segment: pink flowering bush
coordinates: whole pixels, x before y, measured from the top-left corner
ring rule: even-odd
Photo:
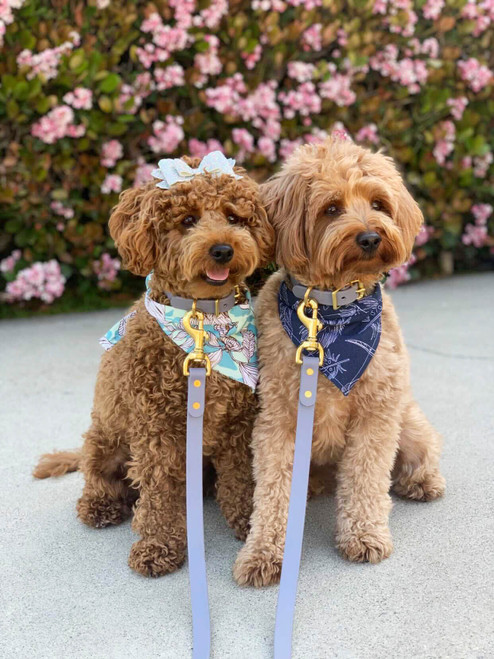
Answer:
[[[132,277],[121,271],[105,225],[121,190],[148,182],[152,168],[161,157],[176,157],[184,153],[200,157],[217,148],[241,163],[260,181],[271,173],[298,145],[317,142],[334,129],[368,147],[381,148],[396,159],[427,218],[409,263],[389,275],[390,286],[439,270],[441,263],[452,262],[457,270],[492,266],[494,216],[492,212],[494,143],[494,0],[371,0],[348,3],[340,0],[159,0],[152,2],[97,0],[74,5],[33,0],[0,0],[0,176],[0,289],[9,303],[36,299],[49,304],[69,288],[78,292],[128,290]]]
[[[55,260],[51,260],[45,263],[37,262],[30,267],[20,270],[14,279],[7,284],[6,289],[2,296],[6,301],[11,302],[28,301],[32,299],[37,298],[49,304],[62,295],[64,291],[66,278],[62,275],[59,263]]]

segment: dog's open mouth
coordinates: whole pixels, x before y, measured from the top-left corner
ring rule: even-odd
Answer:
[[[229,277],[230,273],[230,268],[224,268],[216,267],[214,268],[208,268],[203,276],[207,283],[216,286],[220,286],[226,283]]]

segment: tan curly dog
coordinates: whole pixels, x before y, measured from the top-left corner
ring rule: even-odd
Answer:
[[[41,478],[80,468],[84,472],[85,486],[77,507],[79,518],[89,526],[97,528],[119,523],[130,514],[134,503],[133,529],[141,536],[130,549],[129,565],[142,575],[159,576],[176,570],[184,561],[186,545],[185,487],[186,381],[182,369],[185,354],[162,330],[154,318],[146,310],[143,296],[132,308],[137,312],[128,322],[125,335],[114,347],[103,355],[96,386],[92,419],[81,453],[63,452],[44,456],[34,474]],[[123,192],[110,218],[109,227],[125,267],[141,276],[153,271],[150,294],[152,299],[165,305],[168,301],[163,291],[188,298],[223,298],[259,266],[271,259],[274,237],[273,230],[260,203],[258,185],[240,169],[235,168],[242,178],[204,174],[165,190],[156,187],[156,182]],[[245,538],[251,512],[253,491],[250,445],[252,426],[257,407],[256,398],[248,387],[213,370],[208,379],[204,423],[204,455],[211,459],[217,474],[216,497],[227,521],[239,538]],[[231,246],[227,279],[209,277],[217,265],[210,249],[218,244]],[[197,167],[199,159],[183,159],[192,166]]]
[[[283,555],[294,445],[300,371],[294,360],[296,348],[283,328],[278,315],[278,289],[289,273],[304,284],[329,291],[360,278],[369,294],[387,270],[408,260],[423,218],[390,158],[371,152],[344,140],[330,139],[320,145],[307,145],[296,150],[281,170],[262,187],[263,200],[276,233],[278,262],[283,268],[269,279],[257,302],[259,341],[261,410],[255,424],[253,439],[255,490],[251,530],[234,566],[234,575],[238,583],[260,586],[279,581]],[[311,461],[318,466],[337,463],[337,544],[343,556],[351,560],[377,562],[389,556],[393,547],[387,520],[391,509],[390,485],[399,495],[424,502],[442,495],[445,483],[439,471],[440,439],[413,398],[409,381],[408,356],[391,299],[384,293],[381,341],[367,369],[346,398],[326,377],[319,374]],[[367,251],[355,240],[363,231],[377,234],[376,244]]]

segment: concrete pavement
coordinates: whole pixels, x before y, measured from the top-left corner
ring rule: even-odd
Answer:
[[[494,561],[493,557],[494,443],[494,275],[489,273],[406,286],[393,294],[412,359],[412,381],[415,394],[430,419],[446,438],[442,466],[448,487],[445,499],[427,504],[396,500],[390,519],[396,552],[379,566],[349,564],[340,558],[334,547],[334,501],[331,496],[309,502],[294,637],[294,659],[355,658],[485,658],[494,656]],[[127,566],[127,556],[134,538],[129,523],[111,529],[91,530],[77,520],[74,507],[83,483],[79,473],[44,481],[32,480],[31,470],[41,452],[78,446],[88,424],[94,384],[101,350],[96,340],[124,314],[115,309],[103,312],[0,322],[0,658],[120,659],[126,657],[180,659],[190,657],[191,623],[187,567],[168,577],[151,581],[134,574]],[[205,523],[214,659],[262,659],[271,657],[277,587],[264,590],[241,589],[234,584],[230,570],[240,544],[234,539],[213,501],[207,501]]]

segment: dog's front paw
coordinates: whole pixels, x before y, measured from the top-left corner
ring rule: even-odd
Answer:
[[[234,565],[233,571],[234,577],[239,585],[248,585],[256,587],[262,587],[279,583],[280,579],[282,564],[282,556],[277,555],[277,550],[268,548],[261,548],[257,550],[244,546],[240,552]]]
[[[391,535],[387,527],[370,528],[360,527],[357,529],[349,529],[341,530],[337,536],[337,545],[343,557],[353,562],[364,562],[377,563],[390,556],[393,550],[393,545]]]
[[[133,544],[129,557],[128,563],[130,567],[140,574],[144,576],[158,577],[175,571],[180,568],[185,559],[185,544],[176,542],[169,542],[165,544],[155,539],[141,539]]]
[[[441,497],[444,493],[446,484],[443,476],[442,476],[438,470],[432,472],[421,474],[414,473],[410,476],[406,475],[399,476],[393,484],[393,489],[397,495],[413,500],[420,501],[430,501]]]
[[[128,502],[121,500],[116,500],[104,497],[89,497],[85,495],[78,500],[77,507],[78,516],[82,522],[91,527],[96,528],[102,528],[112,525],[117,525],[129,516],[131,512],[131,507]]]

